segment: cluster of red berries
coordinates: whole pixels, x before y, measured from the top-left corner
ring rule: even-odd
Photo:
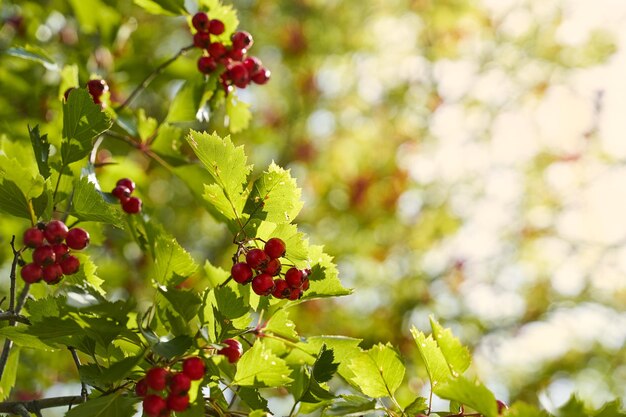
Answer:
[[[265,244],[264,249],[254,248],[245,248],[245,262],[236,262],[231,269],[231,276],[237,282],[244,285],[251,282],[252,289],[256,294],[264,296],[272,295],[277,298],[295,300],[299,299],[309,287],[309,279],[310,269],[301,270],[294,267],[290,268],[282,275],[281,271],[282,265],[279,259],[284,256],[286,249],[285,242],[278,238],[271,238]]]
[[[200,72],[204,74],[210,74],[216,71],[220,71],[220,82],[227,93],[232,90],[233,86],[244,88],[251,82],[262,85],[268,81],[271,75],[270,71],[264,67],[259,59],[253,56],[246,56],[253,43],[253,38],[250,33],[243,31],[235,32],[231,37],[232,46],[228,46],[218,41],[212,41],[211,35],[217,36],[222,34],[225,30],[224,23],[218,19],[210,19],[205,12],[197,12],[192,19],[192,25],[197,31],[194,35],[194,45],[204,51],[203,55],[198,61],[197,65]]]
[[[135,189],[135,184],[132,180],[127,178],[124,178],[117,181],[116,186],[112,191],[111,194],[119,200],[121,204],[124,211],[129,214],[135,214],[141,212],[142,202],[140,198],[130,196]]]
[[[150,417],[165,417],[169,416],[171,411],[180,412],[185,411],[189,405],[189,396],[188,392],[191,386],[191,381],[200,380],[204,378],[206,368],[203,360],[199,357],[191,357],[184,360],[182,364],[182,372],[176,372],[160,367],[154,367],[147,371],[145,377],[136,383],[135,392],[138,396],[143,397],[143,408],[144,414]]]
[[[226,356],[230,363],[236,363],[239,359],[243,353],[243,349],[241,343],[235,339],[230,339],[225,339],[222,343],[227,346],[221,348],[217,353]]]
[[[53,220],[46,224],[40,223],[35,227],[30,228],[25,231],[23,237],[23,242],[26,247],[33,249],[32,262],[24,265],[21,270],[21,276],[25,282],[32,284],[42,280],[49,284],[56,284],[66,275],[72,275],[79,271],[80,260],[71,254],[71,250],[81,250],[88,246],[90,238],[88,232],[81,228],[75,228],[69,229],[61,220]]]
[[[105,80],[99,79],[92,79],[87,82],[87,88],[90,95],[92,96],[94,103],[100,105],[101,107],[105,107],[106,103],[102,100],[102,96],[105,92],[109,91],[109,87]],[[70,91],[74,89],[74,86],[65,91],[64,96],[66,101],[68,100]]]

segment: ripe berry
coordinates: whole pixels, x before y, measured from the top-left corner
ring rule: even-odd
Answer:
[[[122,202],[126,200],[130,197],[131,191],[126,187],[122,185],[118,185],[112,190],[111,194]]]
[[[193,37],[193,41],[194,45],[198,48],[204,49],[208,49],[211,44],[210,35],[209,33],[205,32],[197,32]]]
[[[68,233],[66,237],[66,243],[71,249],[78,250],[84,249],[89,244],[90,240],[89,234],[86,230],[76,227],[78,228],[72,228]]]
[[[163,411],[167,408],[167,404],[166,400],[161,397],[157,395],[152,394],[145,397],[143,403],[143,409],[144,413],[151,417],[156,417],[160,416]]]
[[[290,300],[295,300],[299,299],[302,295],[303,294],[301,289],[297,288],[292,288],[291,291],[291,293],[288,298]]]
[[[274,283],[275,283],[275,287],[272,293],[273,296],[280,299],[288,298],[291,294],[291,289],[285,280],[281,279],[277,279]]]
[[[208,30],[211,34],[216,35],[221,35],[225,30],[225,26],[223,22],[221,20],[217,19],[211,19],[209,23],[209,26]]]
[[[252,46],[253,42],[253,38],[251,34],[245,31],[238,31],[233,34],[231,38],[233,46],[233,49],[248,49]]]
[[[50,245],[44,245],[34,249],[32,257],[34,263],[38,265],[42,266],[54,263],[56,259],[56,255],[55,255],[54,251]]]
[[[169,384],[170,392],[174,394],[179,394],[186,393],[190,388],[191,384],[191,380],[186,374],[182,373],[177,373],[172,376]]]
[[[273,259],[283,257],[286,251],[286,247],[285,243],[282,239],[278,238],[270,238],[265,244],[264,251],[269,257]]]
[[[105,80],[99,79],[92,79],[87,82],[87,87],[89,92],[93,99],[94,103],[98,104],[102,104],[102,101],[100,99],[103,93],[109,90],[108,85]]]
[[[127,178],[123,178],[119,180],[118,180],[116,184],[116,186],[121,186],[126,187],[129,191],[131,194],[135,189],[135,184],[131,179]]]
[[[55,261],[58,262],[66,255],[69,253],[69,248],[66,244],[60,243],[61,244],[56,244],[52,245],[53,252],[55,253]]]
[[[197,12],[192,18],[192,24],[195,29],[201,32],[205,32],[209,30],[209,24],[210,22],[207,14],[203,12]]]
[[[21,276],[25,282],[30,284],[38,282],[43,278],[43,272],[42,267],[34,263],[30,263],[21,268]]]
[[[183,373],[187,376],[192,380],[201,380],[204,376],[205,370],[205,366],[204,362],[201,358],[197,357],[191,357],[184,360],[182,365]]]
[[[249,82],[249,76],[247,71],[244,65],[240,62],[235,62],[229,66],[227,70],[228,72],[228,76],[236,86],[241,88],[245,88]]]
[[[143,379],[142,379],[136,383],[135,389],[135,393],[139,396],[143,397],[147,395],[148,389],[148,385],[144,377]]]
[[[291,268],[286,272],[285,276],[285,280],[291,288],[301,288],[301,287],[303,283],[303,275],[302,271],[296,268]]]
[[[26,230],[23,235],[23,239],[24,245],[31,248],[35,248],[43,245],[44,233],[36,227],[33,227]]]
[[[247,52],[246,48],[242,49],[233,49],[235,48],[228,50],[228,57],[234,61],[241,61]]]
[[[504,402],[500,400],[496,400],[497,406],[498,414],[502,414],[504,411],[505,410],[509,408]]]
[[[218,42],[212,42],[207,49],[209,53],[213,58],[218,59],[223,57],[227,54],[227,50],[226,48],[222,43]]]
[[[262,65],[261,61],[257,58],[252,56],[253,57],[247,57],[243,62],[244,65],[250,74],[253,75],[262,67]]]
[[[265,273],[263,273],[256,276],[252,281],[252,288],[255,293],[259,295],[266,296],[272,293],[274,289],[274,282],[272,276]]]
[[[168,396],[167,401],[167,405],[170,410],[177,411],[183,411],[187,409],[189,405],[189,398],[188,394],[181,395],[177,395],[172,393]]]
[[[79,259],[72,255],[68,255],[62,258],[58,264],[65,275],[72,275],[78,272],[80,267],[80,263]]]
[[[265,84],[270,78],[271,74],[270,70],[266,69],[267,68],[263,68],[254,74],[253,74],[251,78],[254,83],[261,85]]]
[[[151,388],[156,391],[161,391],[167,386],[167,382],[168,372],[165,368],[155,367],[147,371],[145,378],[147,385]]]
[[[303,292],[308,290],[310,286],[310,283],[308,277],[305,277],[302,282],[302,286],[301,289]]]
[[[46,239],[49,243],[61,243],[66,237],[69,230],[67,226],[63,222],[59,220],[51,220],[46,226],[44,231],[44,235]]]
[[[200,57],[197,63],[197,67],[199,71],[200,72],[204,74],[209,74],[214,71],[217,67],[217,63],[216,63],[214,58],[206,56],[202,56],[204,57]]]
[[[253,277],[253,271],[247,263],[243,262],[240,262],[233,265],[231,269],[231,275],[235,282],[243,284],[248,283]]]
[[[227,339],[222,342],[228,346],[219,349],[218,353],[227,357],[230,363],[236,363],[239,359],[243,353],[242,346],[240,342],[234,339]]]
[[[63,275],[63,270],[59,264],[53,263],[55,264],[48,265],[43,267],[43,280],[48,284],[56,284],[62,279]]]
[[[255,248],[248,251],[246,255],[246,261],[249,266],[253,269],[260,269],[265,266],[269,259],[267,255],[262,249]]]
[[[141,199],[140,199],[136,197],[130,197],[129,199],[123,202],[122,203],[122,208],[126,213],[133,214],[139,213],[141,210],[142,203]]]
[[[277,259],[270,259],[267,263],[265,267],[261,269],[262,272],[268,274],[272,276],[276,276],[279,275],[281,268],[281,264],[279,260]]]

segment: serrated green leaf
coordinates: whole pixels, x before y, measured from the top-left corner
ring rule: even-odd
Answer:
[[[295,324],[289,318],[288,313],[285,309],[281,309],[274,313],[271,317],[266,324],[265,329],[266,332],[269,332],[294,341],[298,341],[298,335],[295,329]]]
[[[66,91],[70,88],[79,88],[79,72],[78,67],[75,63],[71,65],[65,65],[61,71],[61,81],[59,86],[58,97],[59,100],[65,100],[64,96]]]
[[[191,346],[193,341],[192,338],[186,335],[181,335],[167,341],[160,341],[152,346],[152,350],[156,353],[165,358],[169,360],[184,354]]]
[[[343,395],[331,404],[328,408],[324,410],[323,416],[362,416],[365,412],[375,410],[377,404],[376,400],[368,397],[364,397],[356,395]]]
[[[234,378],[233,384],[237,385],[255,387],[276,387],[283,386],[292,381],[289,375],[291,372],[285,361],[274,354],[261,343],[257,342],[242,355],[237,365],[237,371]]]
[[[39,126],[37,125],[32,129],[28,128],[32,146],[39,171],[39,172],[45,180],[47,178],[50,176],[50,168],[48,165],[48,160],[50,149],[50,145],[48,141],[47,134],[41,136],[39,130]]]
[[[90,399],[86,402],[75,406],[64,415],[68,417],[129,417],[135,414],[134,404],[140,401],[138,398],[124,396],[121,390],[95,399]]]
[[[36,322],[41,320],[46,317],[58,317],[60,313],[58,302],[62,299],[49,296],[48,297],[42,298],[35,300],[29,300],[26,305],[26,308],[29,314],[31,321]]]
[[[238,213],[233,209],[233,205],[225,194],[223,188],[214,182],[213,184],[205,184],[203,198],[226,220],[235,221],[238,217]]]
[[[180,290],[172,287],[166,288],[159,288],[159,293],[168,301],[171,308],[187,322],[195,317],[202,302],[200,297],[194,290]]]
[[[14,158],[10,158],[4,155],[0,155],[0,175],[4,180],[13,182],[21,191],[25,199],[28,200],[35,198],[41,195],[44,190],[44,179],[39,173],[32,170],[30,166],[25,166],[23,161],[19,161]]]
[[[428,408],[428,400],[423,397],[417,397],[408,405],[404,409],[404,413],[408,415],[416,415],[425,412]]]
[[[214,288],[219,285],[226,281],[230,275],[230,273],[222,268],[213,265],[207,260],[205,263],[204,269],[206,276]]]
[[[135,4],[141,7],[148,12],[154,14],[167,15],[174,16],[182,14],[185,12],[184,1],[182,0],[134,0]]]
[[[226,105],[227,123],[230,133],[237,133],[247,128],[252,116],[249,108],[249,104],[242,101],[233,92],[226,97]]]
[[[337,370],[339,364],[334,361],[334,353],[332,349],[328,349],[326,345],[324,344],[321,349],[313,366],[312,374],[315,380],[321,383],[329,381]]]
[[[431,327],[433,332],[432,334],[445,358],[448,365],[453,376],[457,376],[463,374],[467,369],[471,362],[471,356],[467,347],[463,346],[459,340],[453,335],[450,329],[444,329],[431,315],[430,319]]]
[[[258,390],[248,387],[240,387],[237,394],[248,407],[255,410],[268,410],[268,401],[259,394]]]
[[[114,363],[108,368],[94,365],[82,365],[79,370],[82,380],[94,386],[102,387],[116,385],[123,381],[142,360],[143,360],[144,354],[124,358]]]
[[[205,98],[205,92],[210,89],[210,86],[203,82],[199,81],[186,81],[176,95],[171,104],[165,120],[168,123],[176,123],[196,121],[199,110],[203,103]]]
[[[150,275],[157,283],[175,285],[179,283],[187,277],[191,275],[197,270],[198,266],[188,252],[180,246],[176,239],[162,230],[160,230],[156,236],[154,243],[154,259]]]
[[[405,370],[404,366],[397,353],[390,344],[385,345],[379,344],[372,347],[370,350],[357,355],[349,362],[349,366],[354,374],[352,380],[361,390],[364,394],[374,398],[391,397],[400,385],[404,377]]]
[[[331,297],[341,296],[350,294],[352,291],[344,287],[339,279],[339,275],[336,266],[332,261],[332,257],[323,252],[323,246],[313,245],[308,249],[311,273],[309,276],[310,284],[310,288],[304,295],[303,299]]]
[[[432,385],[435,390],[439,384],[448,380],[452,376],[444,355],[434,339],[430,336],[426,337],[424,333],[420,332],[417,328],[413,327],[411,332],[416,343],[421,357],[425,365]]]
[[[36,336],[31,334],[25,333],[23,329],[19,329],[16,327],[8,326],[6,327],[0,328],[0,336],[3,336],[13,341],[15,345],[22,347],[48,351],[55,350],[48,345],[44,343]]]
[[[143,142],[145,142],[154,135],[158,125],[158,123],[156,119],[146,116],[144,108],[140,108],[137,112],[137,131],[140,138]]]
[[[47,69],[53,71],[58,71],[58,66],[48,55],[43,49],[35,46],[27,45],[23,47],[13,47],[9,48],[4,52],[8,55],[32,61],[37,62],[41,64]]]
[[[96,190],[95,185],[89,181],[88,177],[83,177],[74,182],[75,184],[71,214],[78,219],[82,221],[94,221],[111,224],[121,227],[122,224],[120,211],[110,204],[106,202],[102,194]]]
[[[9,396],[13,387],[14,388],[17,377],[17,373],[19,365],[19,359],[21,351],[19,347],[13,347],[9,352],[9,354],[0,383],[0,401],[6,400]]]
[[[159,127],[156,137],[152,142],[150,146],[151,150],[163,157],[170,158],[181,159],[181,146],[183,142],[184,131],[180,128],[166,123],[159,126]]]
[[[31,219],[28,202],[21,190],[13,181],[7,180],[3,180],[0,184],[0,209],[6,213],[20,218]]]
[[[494,417],[498,416],[496,400],[492,392],[487,389],[483,384],[478,381],[472,381],[462,376],[450,379],[433,387],[433,391],[440,397],[446,399],[456,401],[472,408],[486,417]]]
[[[237,295],[233,289],[227,286],[214,288],[214,293],[213,295],[216,302],[216,306],[218,310],[223,317],[231,320],[236,319],[249,313],[249,307],[245,302],[244,298]]]
[[[303,349],[312,354],[316,354],[321,348],[324,343],[327,347],[332,349],[335,357],[335,361],[339,363],[338,372],[343,378],[349,381],[355,376],[349,366],[350,360],[354,357],[362,353],[362,351],[359,347],[361,340],[342,336],[314,336],[307,339],[307,343],[302,345]]]
[[[623,409],[620,400],[616,400],[603,405],[603,406],[598,412],[594,414],[594,417],[626,417],[626,413]]]

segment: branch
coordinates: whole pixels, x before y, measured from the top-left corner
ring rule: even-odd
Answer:
[[[69,349],[71,353],[76,366],[79,373],[79,377],[81,385],[81,394],[82,402],[83,402],[87,401],[88,393],[87,387],[86,385],[80,376],[80,371],[81,363],[76,351],[74,347],[68,346],[68,351]]]
[[[11,311],[7,311],[5,312],[0,312],[0,321],[7,320],[13,320],[13,321],[21,323],[30,325],[31,323],[29,319],[23,315],[17,314]]]
[[[5,402],[0,402],[0,413],[12,413],[25,415],[17,410],[25,409],[27,412],[34,413],[38,413],[42,409],[66,406],[82,403],[83,401],[81,396],[66,396],[62,397],[54,397],[37,400],[33,400],[24,402],[15,401]]]

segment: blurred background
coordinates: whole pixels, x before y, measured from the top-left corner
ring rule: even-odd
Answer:
[[[343,284],[354,289],[352,296],[304,303],[291,312],[301,334],[342,334],[365,339],[363,346],[390,340],[410,362],[418,359],[408,329],[413,325],[428,331],[428,315],[433,314],[474,350],[476,374],[504,401],[522,399],[554,410],[574,392],[592,406],[617,397],[626,400],[626,85],[626,3],[620,0],[374,0],[360,1],[315,0],[233,1],[243,28],[255,36],[252,51],[273,72],[270,83],[241,90],[238,95],[252,106],[251,127],[232,136],[260,171],[272,160],[290,169],[303,189],[305,206],[298,220],[300,227],[335,257]],[[112,100],[122,101],[150,70],[192,42],[185,18],[149,15],[129,0],[9,1],[0,1],[0,48],[29,44],[41,48],[60,65],[77,63],[82,84],[95,74],[108,80]],[[201,264],[207,259],[226,268],[233,251],[230,235],[198,207],[180,182],[121,143],[104,144],[100,157],[106,161],[131,152],[132,160],[97,173],[105,189],[121,176],[133,176],[149,213],[160,219]],[[60,131],[59,71],[0,54],[0,131],[3,149],[21,141],[27,150],[27,122],[52,135]],[[125,293],[141,287],[142,256],[132,242],[118,248],[108,244],[116,232],[93,233],[100,248],[89,252],[110,289]],[[133,103],[161,122],[182,80],[198,79],[195,51],[172,65]],[[8,271],[10,234],[24,229],[26,223],[0,218],[3,272]],[[41,391],[63,376],[41,369],[18,381],[24,389]],[[415,362],[408,375],[408,390],[426,392],[423,369]],[[195,123],[192,127],[228,133],[217,114],[207,123]],[[198,6],[188,0],[191,13]]]

